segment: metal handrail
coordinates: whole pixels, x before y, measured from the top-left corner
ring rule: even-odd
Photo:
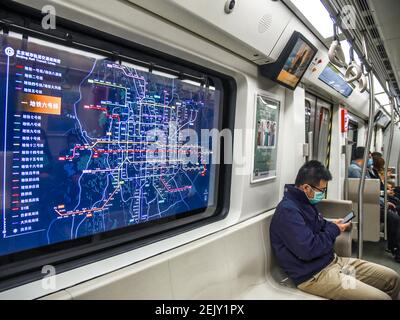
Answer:
[[[344,200],[349,200],[349,177],[348,179],[349,165],[348,143],[349,141],[347,137],[346,136],[345,143],[345,165],[345,170],[344,189]]]
[[[309,142],[308,146],[309,150],[308,161],[314,160],[314,134],[311,130],[308,134],[308,138]]]
[[[344,187],[344,200],[349,200],[349,178],[348,176],[349,168],[351,161],[351,156],[352,158],[350,147],[354,144],[356,144],[354,142],[350,140],[346,137],[345,142],[345,148],[344,152],[345,156],[345,170]]]
[[[393,97],[391,97],[392,108],[391,109],[391,118],[390,133],[388,146],[385,157],[386,161],[384,176],[384,232],[385,240],[387,240],[388,234],[388,195],[387,191],[388,185],[388,171],[390,160],[393,142],[394,135],[395,119],[394,113],[395,108],[394,101]]]
[[[358,258],[362,260],[363,252],[363,228],[364,206],[364,198],[365,182],[367,174],[367,164],[369,156],[372,140],[375,110],[375,102],[374,87],[373,74],[371,69],[368,69],[368,74],[370,91],[369,108],[369,118],[367,139],[365,147],[364,160],[362,171],[362,175],[359,186],[358,193]],[[363,47],[367,60],[368,58],[368,53],[366,39],[364,34],[363,41]]]

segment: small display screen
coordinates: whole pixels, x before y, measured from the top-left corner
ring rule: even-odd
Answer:
[[[298,84],[305,73],[308,67],[316,53],[316,50],[309,45],[302,39],[298,37],[297,41],[292,50],[277,78],[278,81],[294,89]]]
[[[338,69],[333,65],[330,62],[327,67],[324,70],[319,77],[319,80],[323,81],[324,83],[328,85],[333,89],[338,92],[342,95],[347,98],[348,97],[352,94],[353,90],[353,88],[344,80],[342,75]]]

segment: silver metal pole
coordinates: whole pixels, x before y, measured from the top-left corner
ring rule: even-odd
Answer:
[[[392,146],[393,144],[395,121],[395,107],[394,102],[392,97],[390,97],[392,103],[391,116],[391,120],[390,133],[388,145],[387,150],[384,152],[386,153],[385,157],[386,161],[384,177],[384,227],[385,225],[384,232],[385,240],[387,240],[388,232],[388,224],[387,220],[388,212],[388,195],[387,191],[388,185],[388,170],[390,162]]]
[[[309,152],[308,161],[314,160],[314,153],[313,155],[314,149],[314,134],[311,130],[308,134],[308,138],[309,144],[308,142],[309,148]]]
[[[367,137],[366,146],[365,144],[364,162],[362,170],[362,175],[359,186],[358,193],[358,258],[362,260],[363,254],[363,228],[364,206],[364,198],[365,182],[367,174],[367,164],[372,140],[374,120],[375,110],[375,102],[374,85],[372,69],[368,68],[369,87],[370,91],[369,108],[369,119]],[[363,42],[364,52],[366,56],[366,60],[368,61],[368,53],[365,34],[363,37]]]
[[[344,200],[349,200],[349,180],[348,176],[350,159],[348,159],[352,156],[349,156],[349,140],[346,136],[345,143],[345,172],[344,191]]]

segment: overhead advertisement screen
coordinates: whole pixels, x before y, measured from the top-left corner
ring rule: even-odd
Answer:
[[[306,71],[317,51],[316,49],[302,39],[298,38],[284,65],[277,78],[278,81],[288,86],[293,89],[295,89]]]
[[[204,147],[191,136],[201,136],[201,130],[219,128],[220,92],[201,85],[143,71],[138,68],[95,57],[89,54],[69,51],[42,43],[0,36],[0,100],[3,107],[1,113],[1,192],[2,198],[0,256],[37,248],[162,219],[203,212],[215,205],[216,180],[217,170],[209,161],[213,146]]]
[[[342,74],[340,72],[333,64],[329,63],[319,77],[319,81],[320,80],[345,97],[349,97],[353,92],[353,90],[352,86],[347,83],[343,78]]]
[[[318,51],[316,47],[299,32],[295,31],[290,38],[278,59],[275,63],[261,66],[261,74],[277,82],[291,90],[295,90],[298,85],[305,74],[308,68]]]

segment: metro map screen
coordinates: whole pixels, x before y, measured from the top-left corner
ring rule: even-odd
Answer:
[[[201,130],[219,128],[220,91],[170,77],[147,72],[135,67],[117,63],[88,54],[72,51],[36,41],[29,41],[2,35],[0,39],[0,99],[2,107],[0,118],[1,160],[1,221],[0,256],[58,243],[191,212],[201,212],[214,205],[216,168],[208,163],[213,151],[197,145],[190,145],[182,135],[189,129],[201,136]],[[193,149],[198,149],[197,161],[186,161]]]

